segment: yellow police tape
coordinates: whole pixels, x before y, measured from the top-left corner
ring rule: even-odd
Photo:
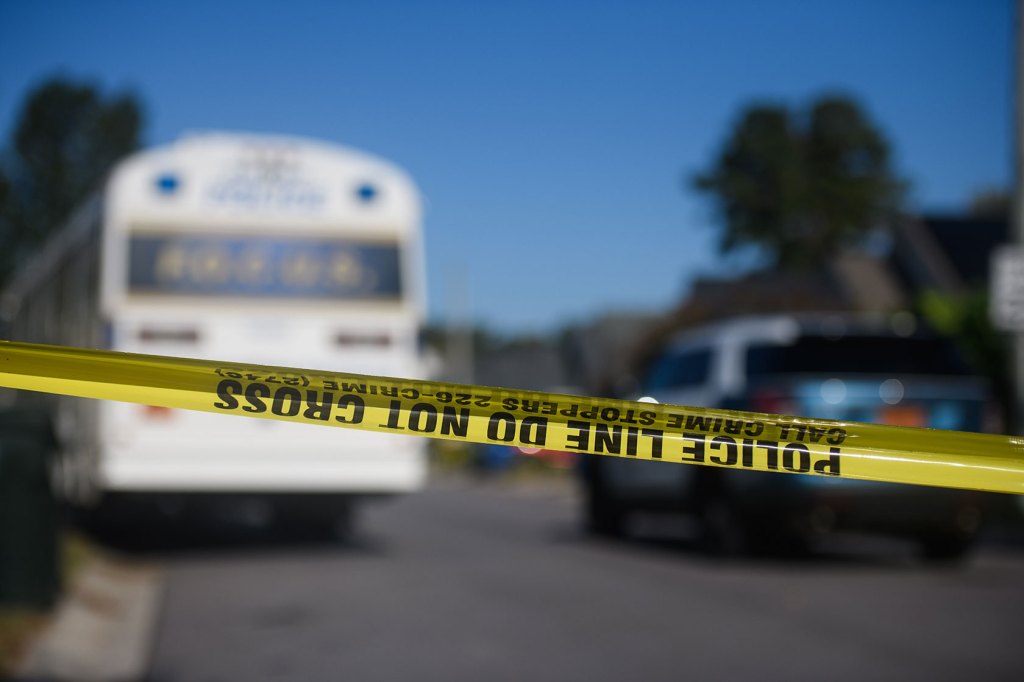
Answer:
[[[929,485],[1024,494],[1024,438],[845,422],[606,399],[236,363],[185,359],[0,341],[0,386],[36,391],[329,426],[335,426],[469,442],[506,444],[553,450],[751,470]]]

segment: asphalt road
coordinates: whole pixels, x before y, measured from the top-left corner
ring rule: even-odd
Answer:
[[[617,542],[589,539],[578,531],[576,503],[564,488],[445,482],[413,496],[366,508],[357,536],[340,543],[241,542],[229,549],[208,547],[165,551],[166,587],[149,676],[153,682],[239,680],[640,680],[718,679],[839,680],[1019,680],[1024,672],[1024,551],[987,546],[962,568],[922,566],[901,544],[859,539],[840,541],[804,560],[720,561],[696,553],[675,525],[652,521],[638,526],[639,541]]]

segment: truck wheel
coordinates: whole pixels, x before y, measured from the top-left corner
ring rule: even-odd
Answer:
[[[601,482],[594,477],[586,481],[585,496],[585,519],[587,531],[593,534],[611,537],[620,537],[624,535],[625,523],[625,511],[620,503],[611,496]]]
[[[711,494],[702,500],[698,511],[699,531],[699,546],[706,552],[714,556],[737,556],[750,551],[748,530],[734,503],[723,494]]]
[[[975,539],[975,535],[967,535],[953,531],[947,531],[940,533],[929,534],[920,538],[921,555],[926,561],[943,562],[955,562],[964,560],[972,549]]]

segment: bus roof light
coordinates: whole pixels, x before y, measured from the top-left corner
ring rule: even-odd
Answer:
[[[364,203],[369,203],[375,200],[378,194],[377,188],[372,183],[362,183],[356,190],[356,194],[360,201]]]
[[[172,173],[163,173],[156,178],[154,183],[159,193],[167,195],[173,194],[178,190],[180,183],[178,176]]]

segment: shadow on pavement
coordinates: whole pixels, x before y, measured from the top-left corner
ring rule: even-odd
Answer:
[[[142,556],[229,553],[310,551],[367,553],[377,555],[384,552],[383,543],[356,530],[351,519],[328,522],[304,523],[298,520],[274,518],[272,514],[256,513],[251,509],[230,508],[189,510],[169,515],[146,510],[132,516],[114,519],[78,515],[73,521],[74,525],[100,546],[117,553]]]
[[[672,515],[649,515],[635,519],[621,537],[610,537],[586,532],[581,523],[552,529],[548,538],[553,543],[577,543],[603,547],[620,551],[651,552],[676,556],[712,564],[756,567],[851,568],[905,570],[934,569],[956,570],[970,566],[973,559],[981,552],[1024,553],[1024,528],[1021,524],[997,523],[986,529],[968,555],[958,560],[925,560],[913,541],[904,538],[863,533],[843,532],[830,533],[816,539],[809,547],[769,547],[750,552],[724,552],[706,547],[700,540],[696,525],[687,519]]]

